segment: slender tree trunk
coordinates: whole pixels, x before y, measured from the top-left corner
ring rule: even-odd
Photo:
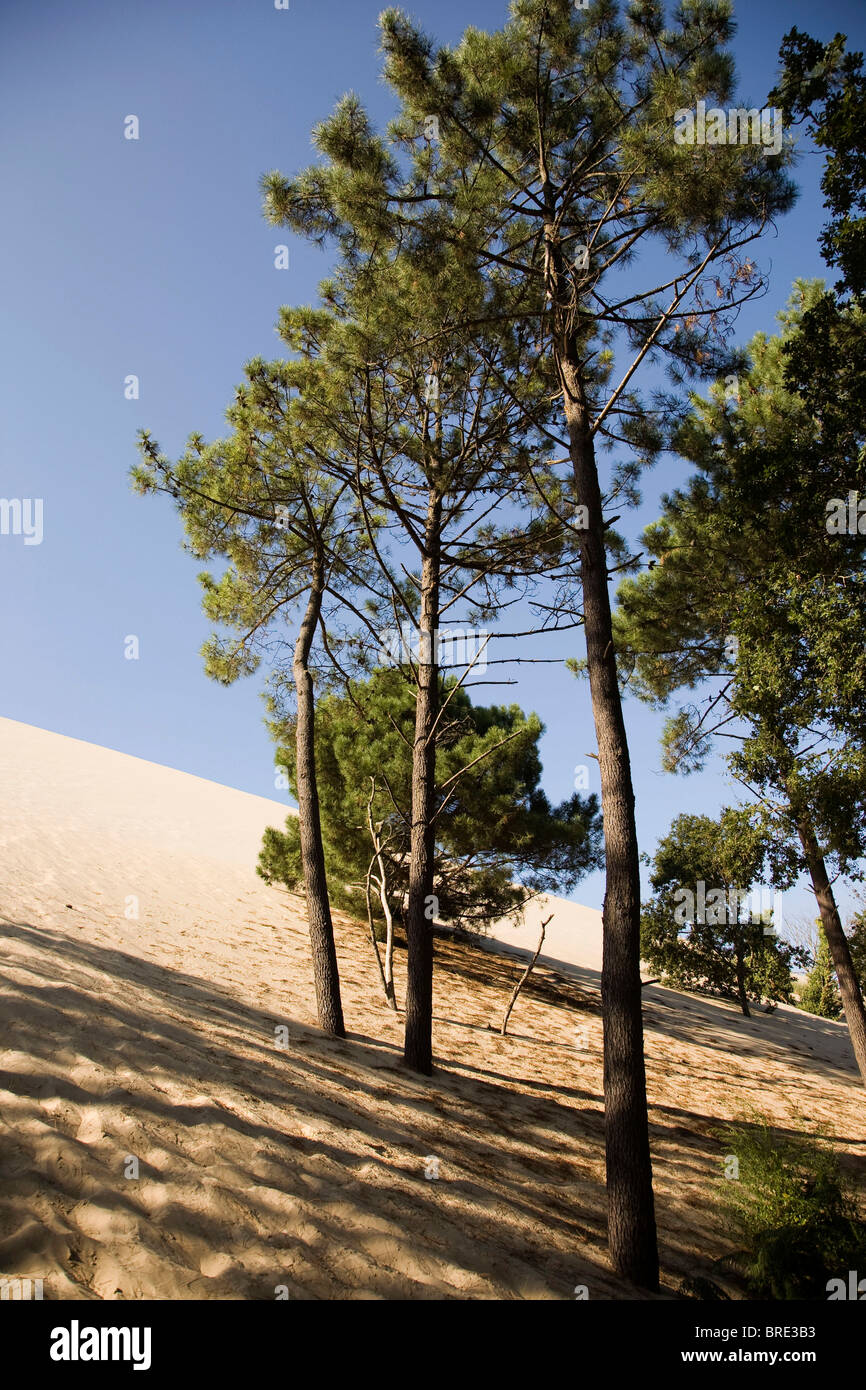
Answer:
[[[839,914],[823,857],[811,818],[804,813],[797,816],[797,828],[819,909],[821,919],[838,982],[845,1017],[862,1080],[866,1085],[866,1011],[861,990]]]
[[[745,963],[742,942],[738,940],[735,947],[735,972],[738,998],[742,1012],[745,1017],[751,1017],[748,1003],[745,979]]]
[[[577,501],[588,509],[588,525],[581,544],[581,573],[588,670],[598,750],[606,860],[606,888],[603,909],[602,1001],[604,1046],[604,1084],[609,1246],[614,1266],[620,1275],[647,1289],[658,1288],[658,1259],[648,1124],[640,978],[640,892],[639,863],[630,762],[613,643],[602,503],[587,408],[579,364],[563,355],[560,368]]]
[[[384,957],[384,982],[386,997],[391,1008],[396,1012],[397,1008],[396,995],[393,974],[394,931],[393,916],[388,899],[386,882],[384,878],[380,881],[380,897],[386,921],[386,937]]]
[[[397,1008],[393,976],[393,917],[388,896],[388,882],[385,861],[382,851],[380,834],[374,824],[372,810],[376,787],[375,778],[371,778],[371,792],[367,809],[368,827],[374,851],[374,856],[378,869],[378,887],[380,900],[386,924],[385,960],[383,964],[375,935],[370,898],[370,883],[372,864],[367,876],[367,904],[370,929],[386,999],[390,1007],[396,1012]]]
[[[603,511],[581,356],[571,279],[556,220],[556,194],[547,168],[544,144],[539,128],[539,172],[545,203],[545,284],[559,384],[561,389],[577,503],[587,508],[587,527],[581,534],[581,580],[588,671],[598,751],[606,866],[606,884],[602,918],[603,932],[602,995],[608,1244],[617,1274],[646,1289],[658,1289],[659,1272],[647,1106],[640,970],[640,873],[630,762],[613,641]]]
[[[501,1036],[506,1036],[509,1017],[520,992],[535,965],[542,948],[545,938],[546,928],[554,914],[552,914],[542,922],[539,940],[535,952],[514,988],[504,1014],[500,1030]]]
[[[433,733],[438,707],[438,650],[441,501],[434,489],[429,496],[421,581],[420,637],[411,795],[411,849],[406,920],[407,944],[407,967],[404,1060],[411,1068],[423,1074],[432,1073],[433,940],[431,904],[434,878],[435,744]]]
[[[303,870],[319,1025],[325,1032],[338,1037],[345,1037],[338,969],[326,877],[315,764],[315,713],[313,684],[309,669],[309,657],[321,609],[324,577],[317,571],[314,575],[306,608],[294,649],[293,674],[297,697],[296,746],[300,852]]]
[[[365,890],[368,921],[368,928],[371,938],[371,942],[376,960],[386,1000],[393,1007],[397,1006],[392,1002],[392,996],[389,992],[379,944],[376,935],[376,931],[372,907],[372,899],[371,880],[374,860],[371,860],[367,873],[365,883]]]

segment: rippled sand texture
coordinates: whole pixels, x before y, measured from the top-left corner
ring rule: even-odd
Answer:
[[[506,1040],[495,1031],[520,966],[515,959],[451,942],[437,942],[433,1079],[420,1080],[401,1066],[402,1021],[384,1006],[365,929],[338,917],[337,938],[349,1039],[337,1043],[316,1032],[303,901],[266,887],[253,870],[263,828],[286,815],[281,805],[29,726],[0,719],[0,992],[0,1275],[43,1277],[45,1298],[304,1298],[572,1298],[580,1285],[594,1298],[634,1297],[613,1275],[606,1255],[598,941],[576,932],[570,974],[539,967],[516,1005]],[[785,1010],[744,1020],[733,1008],[654,987],[645,991],[649,1095],[664,1288],[669,1296],[685,1274],[711,1274],[710,1262],[730,1247],[717,1204],[723,1151],[711,1131],[749,1103],[770,1111],[784,1130],[826,1125],[854,1170],[864,1151],[863,1096],[844,1027]],[[397,952],[400,1002],[405,958]]]

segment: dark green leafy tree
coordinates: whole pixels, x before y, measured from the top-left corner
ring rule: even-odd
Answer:
[[[767,850],[746,812],[727,807],[715,821],[708,816],[680,815],[656,850],[651,881],[654,893],[642,912],[641,954],[650,969],[673,987],[715,994],[737,1000],[744,1015],[749,1017],[749,1001],[792,1001],[791,964],[805,958],[805,953],[780,941],[772,932],[772,914],[754,911],[749,892],[759,880]]]
[[[812,883],[837,976],[855,1055],[866,1082],[866,1013],[831,884],[840,872],[857,880],[866,848],[866,576],[863,533],[836,535],[827,526],[829,502],[866,482],[864,438],[855,426],[826,435],[803,398],[786,384],[787,346],[822,287],[800,285],[775,339],[758,335],[750,345],[748,370],[739,375],[737,401],[720,384],[705,401],[694,397],[694,412],[675,437],[676,449],[700,468],[688,487],[664,499],[662,519],[644,532],[651,568],[620,586],[617,641],[639,695],[663,705],[677,689],[710,689],[700,703],[686,706],[668,722],[665,738],[665,765],[689,771],[702,765],[716,736],[734,740],[727,766],[755,798],[755,813],[768,837],[774,882],[784,888],[805,872]],[[862,312],[852,305],[844,316],[858,324]]]
[[[529,899],[542,892],[569,892],[584,874],[603,863],[600,820],[596,797],[576,795],[554,808],[539,785],[542,769],[537,745],[544,728],[536,715],[525,716],[517,706],[475,706],[453,676],[440,678],[440,707],[446,712],[437,729],[434,767],[438,809],[435,822],[437,868],[428,910],[431,917],[478,932],[505,915],[519,914]],[[405,932],[411,850],[412,751],[415,710],[415,690],[398,668],[377,670],[367,681],[354,681],[345,694],[332,693],[320,700],[317,712],[317,761],[324,842],[331,900],[356,913],[363,895],[374,942],[378,923],[385,927],[384,961],[377,951],[386,999],[395,1004],[391,955],[396,925]],[[290,816],[284,832],[267,830],[259,868],[262,877],[294,889],[301,875],[297,820]],[[296,772],[291,720],[276,719],[272,726],[293,789]]]
[[[579,554],[588,669],[597,734],[607,857],[604,969],[606,1135],[611,1249],[619,1273],[651,1288],[658,1280],[646,1105],[639,968],[640,885],[630,766],[611,631],[608,585],[611,558],[620,559],[610,506],[633,499],[638,468],[661,444],[657,418],[634,391],[640,365],[664,358],[675,376],[726,370],[725,327],[739,302],[760,291],[760,277],[744,250],[793,199],[782,169],[788,154],[752,144],[688,145],[675,140],[675,114],[702,99],[727,103],[733,94],[733,66],[725,47],[734,26],[725,0],[688,0],[668,25],[661,0],[643,0],[626,8],[607,0],[579,9],[568,0],[515,0],[506,26],[492,34],[469,28],[456,48],[438,47],[398,10],[387,10],[380,20],[386,79],[401,105],[386,140],[373,140],[359,114],[350,126],[345,103],[316,136],[323,161],[291,180],[274,173],[264,181],[269,216],[320,242],[334,242],[349,262],[367,247],[385,242],[432,257],[449,245],[462,263],[483,275],[499,302],[485,304],[484,315],[531,326],[537,364],[560,411],[544,457],[556,459],[553,482],[540,475],[530,482],[562,525],[572,528]],[[624,445],[629,457],[602,485],[597,451]],[[457,300],[447,309],[467,323],[478,310],[471,301]]]
[[[866,81],[860,53],[846,51],[844,35],[838,34],[825,45],[794,28],[784,39],[780,52],[782,77],[769,98],[780,105],[787,121],[803,124],[818,148],[827,152],[821,181],[830,218],[819,239],[826,263],[841,273],[834,290],[813,297],[803,313],[799,331],[788,336],[786,343],[785,385],[799,396],[820,428],[826,458],[840,460],[854,456],[853,442],[866,436],[866,319],[853,311],[866,294]],[[858,485],[841,470],[838,482]]]
[[[861,910],[854,917],[849,926],[848,935],[849,945],[853,966],[859,982],[862,994],[866,997],[866,912]]]
[[[827,151],[821,184],[830,218],[822,233],[820,242],[824,261],[842,272],[837,291],[863,297],[866,289],[866,87],[862,53],[846,50],[846,36],[838,32],[826,45],[794,28],[785,36],[780,51],[782,74],[769,99],[779,104],[787,121],[804,124],[816,147]]]
[[[827,1018],[838,1019],[842,1011],[841,1002],[827,939],[823,929],[819,925],[819,938],[814,960],[798,1000],[800,1007],[806,1011]]]

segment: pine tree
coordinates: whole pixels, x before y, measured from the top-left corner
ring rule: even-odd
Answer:
[[[295,757],[300,843],[319,1025],[328,1033],[344,1037],[345,1030],[319,814],[315,758],[315,707],[311,658],[317,627],[324,625],[326,602],[363,586],[367,530],[352,492],[331,468],[329,415],[317,402],[317,361],[313,348],[293,362],[253,359],[226,415],[233,433],[208,445],[200,435],[192,435],[181,459],[173,465],[145,430],[140,437],[141,464],[132,473],[138,491],[170,494],[185,527],[187,549],[199,559],[226,561],[221,574],[201,573],[204,611],[218,628],[203,650],[206,673],[225,686],[255,671],[266,652],[282,663],[287,621],[296,623],[291,662],[296,707]]]
[[[862,53],[846,51],[846,36],[838,32],[826,45],[794,28],[785,36],[780,50],[781,78],[769,99],[779,103],[786,119],[805,123],[815,145],[827,151],[821,184],[830,218],[820,236],[823,259],[842,273],[835,290],[861,299],[866,293],[866,150],[863,145],[866,128],[866,81]]]
[[[607,855],[602,993],[605,1024],[606,1143],[611,1251],[619,1273],[652,1289],[658,1278],[646,1101],[639,967],[640,888],[631,773],[613,643],[608,589],[613,497],[632,498],[638,465],[660,446],[658,423],[634,394],[632,379],[642,362],[664,356],[676,375],[724,370],[728,360],[720,330],[738,303],[759,290],[759,276],[743,250],[793,198],[782,172],[787,154],[740,143],[698,147],[675,140],[675,116],[700,98],[728,100],[733,88],[732,64],[723,47],[733,31],[728,3],[694,0],[667,27],[661,0],[643,0],[623,13],[605,0],[580,10],[568,0],[517,0],[505,28],[490,35],[470,28],[457,48],[438,48],[398,10],[387,10],[381,20],[386,78],[401,104],[390,130],[391,145],[334,139],[327,124],[318,142],[325,161],[292,181],[273,174],[264,183],[270,216],[321,242],[335,240],[349,258],[378,240],[427,250],[449,244],[468,267],[480,271],[501,301],[485,304],[484,316],[532,325],[536,362],[560,408],[559,427],[548,443],[564,463],[552,488],[539,478],[541,494],[579,547],[587,662],[596,727]],[[632,452],[605,495],[600,484],[597,448],[625,443]],[[633,270],[642,245],[665,254],[665,273]],[[477,311],[471,302],[451,301],[449,311],[467,323]],[[616,353],[624,357],[618,384],[610,388]]]
[[[836,873],[855,873],[866,848],[866,656],[861,634],[866,626],[866,535],[835,535],[827,525],[829,500],[866,487],[865,415],[854,401],[843,421],[835,404],[826,405],[827,425],[789,381],[790,345],[800,348],[803,321],[822,294],[821,285],[799,282],[776,338],[756,335],[738,381],[739,400],[728,398],[721,382],[706,400],[694,397],[694,411],[675,436],[676,449],[701,469],[685,488],[664,499],[663,518],[644,533],[652,568],[619,588],[618,647],[633,662],[632,685],[645,699],[664,704],[675,690],[719,682],[701,704],[687,706],[668,722],[665,737],[667,766],[690,770],[703,765],[715,734],[730,736],[740,745],[726,757],[731,771],[756,797],[756,810],[770,838],[775,881],[784,888],[802,872],[809,874],[837,976],[855,1056],[866,1083],[866,1011],[832,889]],[[847,342],[863,336],[865,316],[854,305],[839,314],[839,332]],[[845,401],[852,384],[844,372],[836,385],[836,400]]]
[[[315,136],[331,164],[324,182],[317,171],[299,178],[300,226],[314,236],[327,224],[343,252],[335,276],[321,287],[323,302],[333,318],[320,360],[333,399],[334,443],[363,511],[380,529],[374,553],[385,597],[370,608],[380,622],[380,637],[410,629],[415,697],[412,830],[407,914],[408,970],[404,1055],[407,1064],[423,1074],[432,1071],[433,940],[428,907],[435,873],[434,739],[440,716],[437,650],[445,621],[479,631],[497,610],[497,593],[507,585],[511,603],[536,583],[539,567],[567,579],[573,563],[562,525],[525,497],[525,477],[541,451],[552,408],[534,364],[533,329],[518,316],[502,316],[503,292],[478,274],[442,232],[443,216],[429,213],[418,221],[416,238],[388,237],[387,190],[398,179],[394,161],[372,131],[355,98],[346,98]],[[291,219],[291,197],[275,174],[264,181],[270,216]],[[303,341],[307,311],[296,310],[283,319]],[[539,478],[551,471],[542,461]]]
[[[435,737],[435,784],[439,809],[435,825],[435,869],[431,918],[481,933],[498,918],[519,915],[531,897],[544,892],[570,892],[585,873],[603,864],[598,799],[576,793],[559,806],[551,806],[540,785],[541,768],[538,744],[544,728],[537,716],[525,716],[518,706],[475,706],[452,674],[440,676],[439,704],[447,710]],[[320,700],[317,709],[317,761],[328,884],[332,902],[356,914],[363,895],[375,949],[377,924],[385,924],[385,960],[376,952],[387,1001],[395,1004],[391,960],[395,926],[405,931],[411,845],[412,758],[415,692],[407,673],[395,667],[378,670],[369,679],[353,681],[345,693],[332,692]],[[289,817],[284,831],[267,830],[258,872],[267,880],[295,888],[301,875],[297,818]],[[293,791],[296,773],[292,717],[272,720],[279,764],[286,766]]]

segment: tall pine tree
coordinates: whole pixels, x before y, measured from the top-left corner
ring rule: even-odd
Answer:
[[[740,744],[727,758],[730,771],[750,790],[771,840],[776,881],[784,888],[802,872],[809,875],[836,972],[854,1051],[866,1084],[866,1010],[833,892],[832,879],[841,872],[857,878],[866,849],[866,591],[866,529],[838,533],[833,523],[840,498],[866,490],[863,414],[853,408],[844,422],[829,405],[830,429],[788,383],[789,346],[799,347],[802,321],[822,295],[820,285],[799,284],[776,338],[755,337],[733,398],[720,383],[705,400],[694,397],[694,411],[675,438],[677,450],[701,469],[688,486],[664,499],[663,518],[645,531],[645,548],[653,558],[647,573],[621,584],[616,628],[618,649],[632,665],[633,687],[648,700],[664,704],[674,691],[704,686],[710,676],[717,682],[700,705],[685,706],[669,723],[665,734],[667,766],[693,771],[702,764],[717,734]],[[847,340],[863,336],[863,313],[851,305],[840,316],[840,331]],[[844,400],[851,383],[841,377],[836,392]]]
[[[569,0],[514,0],[508,24],[492,35],[469,28],[457,48],[438,48],[398,10],[387,10],[381,21],[386,79],[401,103],[389,144],[318,142],[324,161],[292,180],[273,175],[264,183],[270,216],[319,241],[335,240],[350,257],[365,240],[391,238],[395,245],[433,248],[448,244],[505,299],[483,309],[486,321],[499,314],[531,324],[537,361],[560,408],[559,427],[547,446],[568,473],[568,484],[538,488],[579,549],[588,670],[598,744],[606,850],[603,973],[607,1175],[610,1251],[620,1274],[655,1288],[658,1270],[648,1133],[639,968],[639,865],[629,753],[618,682],[608,588],[611,497],[632,498],[639,464],[659,447],[658,423],[633,391],[640,365],[663,357],[675,375],[726,370],[723,328],[739,302],[760,290],[759,276],[744,250],[793,199],[782,169],[787,156],[754,143],[688,144],[675,138],[676,114],[702,100],[727,104],[733,94],[733,67],[725,47],[733,28],[726,0],[689,0],[667,26],[661,0],[644,0],[625,9],[609,0],[578,8]],[[624,443],[630,455],[603,490],[597,450]],[[471,321],[474,305],[449,303],[451,313]]]

